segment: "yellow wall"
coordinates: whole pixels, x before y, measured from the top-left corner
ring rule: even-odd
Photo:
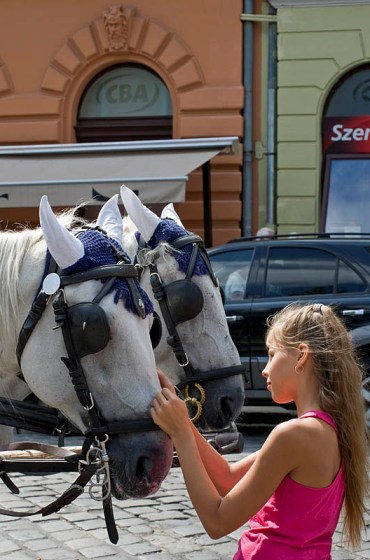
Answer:
[[[370,5],[354,5],[348,6],[297,8],[278,8],[278,116],[277,131],[278,139],[277,206],[278,233],[285,233],[293,231],[308,232],[318,231],[320,214],[322,154],[321,149],[321,121],[324,104],[331,89],[342,76],[355,67],[370,60]]]

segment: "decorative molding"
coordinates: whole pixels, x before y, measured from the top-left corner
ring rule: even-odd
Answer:
[[[126,49],[130,32],[130,27],[131,17],[134,13],[134,9],[130,8],[126,8],[122,5],[116,5],[110,7],[103,12],[103,19],[105,28],[108,38],[109,50],[113,51]]]
[[[275,9],[284,8],[291,7],[289,8],[312,7],[325,7],[361,5],[369,5],[369,0],[269,0],[269,2]]]
[[[115,5],[103,11],[102,16],[79,30],[72,36],[66,38],[65,42],[56,54],[45,73],[41,88],[44,93],[63,96],[69,85],[87,64],[95,68],[94,74],[107,65],[107,59],[113,61],[117,56],[117,62],[147,61],[149,66],[162,69],[164,74],[169,78],[178,92],[188,91],[204,84],[204,78],[199,64],[188,45],[184,43],[181,37],[154,21],[141,15],[131,6]]]

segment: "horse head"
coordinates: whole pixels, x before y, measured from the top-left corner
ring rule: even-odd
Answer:
[[[41,294],[46,294],[47,302],[44,312],[20,352],[20,362],[23,375],[29,387],[41,401],[61,411],[86,437],[85,442],[103,444],[109,459],[112,493],[117,499],[146,496],[157,491],[172,464],[172,446],[168,437],[153,424],[150,418],[150,408],[154,395],[160,390],[149,332],[153,321],[151,301],[138,283],[136,271],[122,247],[122,218],[117,219],[109,203],[102,213],[101,228],[72,231],[65,227],[52,211],[46,197],[40,202],[40,222],[44,240],[30,247],[21,269],[24,300],[30,302]],[[54,263],[56,271],[50,272]],[[35,291],[37,283],[41,288]]]
[[[244,386],[239,355],[230,336],[219,286],[200,237],[186,231],[172,204],[166,206],[160,218],[147,208],[129,188],[121,186],[121,197],[128,215],[124,220],[124,247],[142,270],[141,285],[152,297],[156,312],[161,320],[153,328],[157,335],[155,354],[156,363],[181,391],[189,406],[189,412],[200,428],[217,429],[224,428],[238,416],[244,401]]]

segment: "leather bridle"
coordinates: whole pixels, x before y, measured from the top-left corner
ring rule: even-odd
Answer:
[[[106,422],[97,406],[89,389],[80,358],[92,352],[87,351],[83,352],[77,350],[70,319],[70,313],[64,289],[67,286],[92,280],[102,279],[106,280],[98,294],[91,303],[79,303],[78,313],[83,320],[86,310],[84,306],[96,306],[95,312],[101,312],[97,321],[102,321],[101,314],[105,315],[103,310],[98,305],[101,300],[109,291],[116,278],[123,278],[127,281],[137,313],[141,316],[145,317],[145,311],[142,300],[134,281],[138,279],[137,268],[129,262],[125,254],[118,251],[116,247],[112,244],[117,263],[112,265],[103,265],[70,275],[63,275],[52,261],[48,270],[55,270],[61,280],[53,302],[56,324],[56,328],[61,328],[68,357],[60,357],[68,369],[77,396],[84,409],[88,412],[91,423],[91,428],[85,432],[85,440],[84,449],[89,447],[92,439],[104,440],[107,436],[122,433],[136,432],[159,429],[150,418],[133,420]],[[26,344],[38,322],[49,300],[50,296],[42,288],[36,297],[29,313],[21,329],[17,347],[17,355],[19,363]],[[106,338],[104,346],[94,351],[100,351],[109,342]]]
[[[155,261],[148,265],[150,272],[150,281],[155,299],[157,300],[168,331],[167,343],[172,349],[178,363],[185,372],[185,379],[176,385],[178,391],[184,391],[185,396],[184,401],[197,412],[191,419],[194,423],[200,418],[206,395],[203,384],[205,382],[242,374],[245,366],[238,365],[202,371],[195,369],[183,347],[177,328],[178,324],[187,320],[191,320],[201,312],[204,303],[202,291],[192,280],[197,259],[201,258],[214,285],[219,286],[218,280],[214,273],[207,253],[202,238],[194,234],[187,234],[167,244],[175,250],[179,250],[190,244],[192,248],[184,279],[164,284]],[[147,246],[140,235],[138,252]],[[140,271],[140,277],[145,267],[138,264],[136,256],[135,262]],[[185,306],[180,304],[180,298],[185,302]]]

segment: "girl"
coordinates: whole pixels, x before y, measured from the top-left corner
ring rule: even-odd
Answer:
[[[352,546],[358,545],[364,524],[365,498],[368,494],[368,446],[364,407],[361,391],[362,372],[356,360],[348,332],[330,307],[318,304],[299,306],[294,303],[270,318],[267,332],[268,362],[262,374],[274,401],[279,404],[295,403],[298,417],[278,425],[273,429],[260,450],[231,465],[209,445],[192,424],[188,417],[186,406],[176,395],[174,387],[163,373],[159,372],[162,390],[153,401],[152,418],[172,439],[177,452],[189,495],[202,524],[211,538],[220,538],[239,528],[248,521],[250,528],[243,533],[234,560],[301,560],[330,560],[332,540],[343,504],[344,532]]]

